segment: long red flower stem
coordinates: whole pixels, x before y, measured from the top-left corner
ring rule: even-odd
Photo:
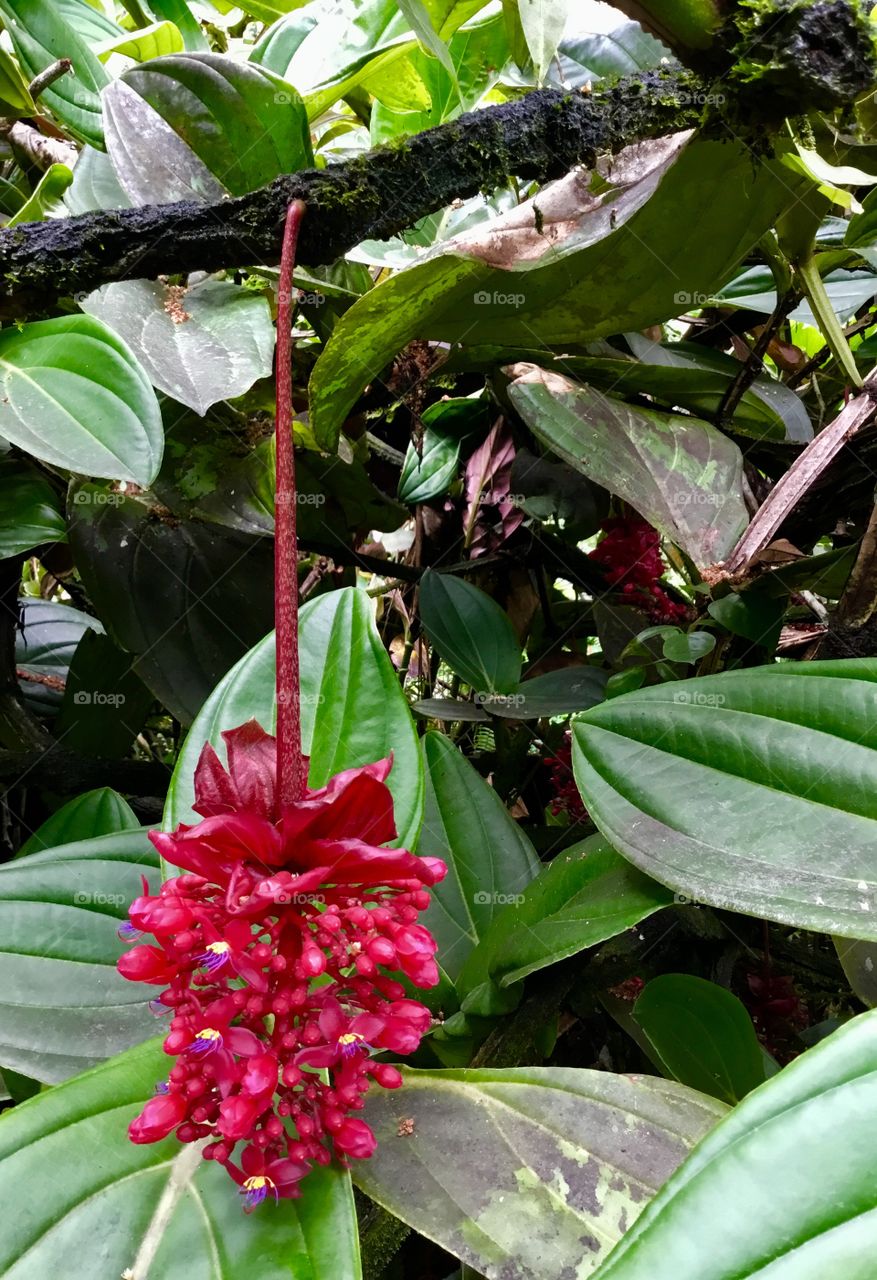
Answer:
[[[295,200],[288,207],[283,238],[278,299],[276,355],[275,592],[276,682],[277,710],[277,792],[279,811],[298,801],[305,795],[306,778],[301,749],[299,653],[298,648],[298,598],[295,466],[292,421],[292,304],[293,274],[297,241],[305,206],[301,200]]]

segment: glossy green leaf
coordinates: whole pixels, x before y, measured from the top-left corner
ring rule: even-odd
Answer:
[[[459,462],[460,440],[443,436],[436,431],[427,429],[424,433],[420,448],[413,442],[408,446],[399,481],[398,492],[399,501],[415,504],[429,500],[445,493],[456,476]]]
[[[379,1139],[376,1154],[353,1171],[358,1186],[390,1211],[491,1280],[555,1280],[562,1276],[589,1277],[646,1203],[725,1109],[719,1104],[677,1084],[656,1079],[569,1068],[514,1068],[502,1070],[405,1071],[405,1086],[397,1092],[369,1095],[365,1115]]]
[[[526,423],[552,450],[591,479],[631,504],[641,515],[703,567],[725,559],[750,521],[742,490],[743,458],[737,445],[711,425],[694,417],[663,413],[632,406],[561,375],[530,365],[514,365],[507,371],[514,377],[507,394]]]
[[[53,4],[33,4],[31,0],[0,0],[0,13],[11,38],[23,72],[29,81],[50,64],[61,58],[70,58],[75,74],[61,76],[41,94],[41,104],[51,111],[76,138],[99,148],[103,148],[103,134],[100,93],[109,80],[109,76],[84,39]]]
[[[473,702],[455,698],[433,698],[415,701],[412,705],[412,711],[425,718],[437,719],[446,722],[490,723],[490,719],[480,702]]]
[[[187,50],[197,52],[206,51],[210,48],[206,35],[186,0],[149,0],[149,9],[156,18],[173,22],[182,33]]]
[[[478,588],[458,578],[429,570],[422,577],[420,587],[420,609],[423,625],[431,642],[447,664],[480,695],[514,692],[519,682],[521,669],[521,647],[509,618],[494,600]]]
[[[54,0],[53,7],[57,13],[90,47],[120,33],[121,29],[100,7],[89,0]]]
[[[573,759],[576,781],[592,818],[609,842],[643,871],[692,900],[805,928],[877,941],[877,730],[877,663],[868,658],[831,662],[783,663],[646,688],[609,700],[575,720]]]
[[[708,614],[734,635],[738,635],[772,651],[778,642],[786,607],[785,597],[775,598],[755,588],[742,594],[732,592],[708,604]]]
[[[15,646],[15,661],[19,679],[19,689],[27,704],[36,714],[49,715],[56,714],[62,703],[63,689],[76,649],[86,631],[103,632],[103,626],[97,619],[71,606],[37,599],[26,599],[21,612],[21,624],[16,633]]]
[[[377,633],[371,601],[362,593],[349,587],[305,603],[300,612],[300,643],[303,751],[310,756],[310,784],[318,787],[340,769],[360,766],[394,752],[394,765],[387,782],[395,798],[398,844],[410,847],[415,843],[423,812],[423,773],[414,725],[395,672]],[[166,829],[192,820],[193,776],[202,745],[209,740],[222,751],[221,732],[254,717],[269,731],[275,724],[274,677],[274,638],[270,634],[250,651],[214,689],[194,723],[180,751],[169,790],[164,817]]]
[[[677,630],[663,637],[662,648],[664,657],[671,661],[691,664],[698,661],[714,650],[716,643],[715,636],[707,631],[686,632]]]
[[[398,496],[400,501],[409,504],[426,501],[445,492],[457,473],[461,442],[465,436],[488,426],[489,407],[485,399],[449,398],[428,407],[420,417],[425,427],[420,448],[414,440],[408,446],[399,481]]]
[[[255,1275],[265,1280],[361,1280],[355,1213],[348,1175],[335,1167],[315,1170],[308,1178],[306,1194],[250,1216],[241,1211],[236,1185],[218,1164],[202,1160],[200,1145],[180,1145],[174,1138],[146,1146],[129,1143],[125,1130],[167,1070],[168,1060],[155,1040],[15,1108],[0,1124],[0,1192],[7,1207],[7,1221],[0,1247],[0,1271],[11,1280],[42,1280],[62,1267],[67,1280],[93,1280],[129,1274],[139,1280],[226,1280]]]
[[[591,31],[586,24],[583,35],[572,31],[562,40],[558,48],[558,57],[565,83],[575,88],[603,78],[626,75],[660,66],[662,58],[667,56],[667,48],[646,32],[638,22],[623,21],[609,31]]]
[[[58,496],[48,479],[27,462],[3,455],[0,459],[0,559],[13,556],[43,544],[66,540],[66,525]]]
[[[106,786],[80,794],[56,810],[29,838],[15,855],[19,857],[65,845],[139,828],[140,823],[130,806],[119,793]]]
[[[181,31],[172,21],[161,21],[132,32],[127,32],[100,45],[96,51],[101,62],[105,62],[114,53],[126,56],[140,62],[144,62],[150,59],[174,54],[184,50],[185,44]]]
[[[158,858],[143,829],[137,828],[29,854],[0,868],[0,1064],[52,1084],[156,1033],[156,1020],[148,1008],[150,989],[124,980],[114,967],[124,948],[116,933],[132,899],[142,893],[141,876],[147,875],[154,891],[159,881]]]
[[[664,974],[648,983],[633,1007],[632,1016],[642,1029],[668,1076],[732,1105],[765,1080],[765,1060],[750,1017],[742,1002],[727,989],[690,974]]]
[[[157,400],[147,378],[126,344],[98,320],[80,315],[30,323],[0,332],[0,435],[42,461],[79,473],[148,485],[159,470],[163,448],[163,432]]]
[[[608,677],[605,671],[596,667],[576,666],[561,669],[526,679],[510,694],[496,694],[481,700],[480,704],[487,713],[510,719],[524,720],[568,714],[587,709],[603,700]]]
[[[877,1243],[877,1211],[874,1192],[873,1154],[877,1136],[877,1013],[871,1012],[849,1022],[747,1097],[703,1140],[634,1225],[598,1273],[599,1280],[799,1280],[870,1280]]]
[[[672,893],[634,868],[597,834],[559,853],[522,892],[520,900],[500,910],[470,961],[470,971],[485,968],[492,978],[503,986],[513,985],[534,972],[611,938],[673,902]]]
[[[56,211],[65,193],[73,181],[73,170],[63,164],[53,164],[43,175],[29,199],[21,207],[6,223],[7,229],[26,222],[42,221]]]
[[[123,79],[117,79],[102,94],[107,149],[116,184],[122,191],[124,203],[138,206],[157,202],[168,203],[181,200],[216,202],[227,194],[224,186],[192,149],[157,112]]]
[[[242,395],[260,378],[270,376],[273,368],[274,328],[267,299],[232,282],[209,279],[183,290],[148,280],[128,281],[106,285],[87,296],[80,304],[85,313],[96,317],[120,336],[129,346],[156,388],[203,416],[214,403]]]
[[[428,731],[422,742],[426,787],[423,824],[417,848],[418,854],[441,858],[448,864],[448,875],[432,892],[432,902],[422,920],[439,943],[438,962],[453,980],[458,976],[468,955],[509,901],[516,900],[539,870],[539,861],[530,841],[506,809],[500,798],[445,735]]]
[[[568,18],[574,7],[573,0],[518,0],[522,29],[531,55],[538,79],[543,80],[561,41]]]
[[[305,109],[295,88],[272,72],[251,62],[242,64],[227,56],[206,53],[173,55],[125,71],[123,81],[151,106],[232,195],[241,195],[265,185],[280,174],[290,173],[313,164]]]
[[[678,315],[685,305],[680,299],[714,291],[775,220],[780,210],[797,199],[796,179],[770,162],[753,163],[750,151],[735,144],[688,140],[686,134],[633,147],[615,158],[596,199],[574,173],[504,215],[443,243],[434,255],[379,284],[345,313],[316,365],[310,384],[312,423],[319,443],[330,448],[361,389],[413,338],[531,347],[536,333],[542,346],[578,344],[621,331],[634,331]]]

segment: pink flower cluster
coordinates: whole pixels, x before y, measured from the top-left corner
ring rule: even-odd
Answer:
[[[342,773],[278,813],[275,786],[275,741],[254,720],[225,734],[228,770],[208,743],[203,750],[195,776],[197,824],[150,836],[164,859],[184,872],[133,902],[121,936],[129,940],[151,933],[156,943],[139,943],[121,957],[118,968],[126,978],[163,987],[152,1008],[172,1015],[163,1048],[177,1061],[128,1131],[132,1142],[154,1142],[174,1133],[182,1143],[207,1139],[203,1155],[224,1165],[240,1187],[249,1210],[266,1198],[297,1197],[301,1180],[314,1164],[329,1164],[333,1151],[343,1158],[368,1158],[375,1148],[374,1134],[357,1113],[372,1081],[391,1089],[403,1083],[398,1069],[372,1055],[413,1053],[432,1021],[428,1008],[408,995],[396,972],[421,989],[437,984],[436,943],[416,918],[430,903],[428,889],[447,873],[443,862],[383,846],[396,837],[392,796],[385,783],[391,759]]]

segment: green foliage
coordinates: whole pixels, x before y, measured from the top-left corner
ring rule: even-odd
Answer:
[[[127,218],[149,227],[151,255],[174,238],[193,246],[187,273],[145,280],[138,250],[120,253],[113,281],[47,308],[39,288],[16,289],[0,339],[0,1106],[1,1273],[13,1277],[359,1280],[361,1233],[368,1280],[451,1271],[427,1240],[485,1279],[866,1280],[874,1271],[874,1014],[854,1015],[876,1003],[874,445],[870,423],[825,466],[831,426],[868,373],[877,348],[877,215],[872,41],[858,3],[690,2],[605,6],[528,0],[124,0],[2,0],[0,215],[12,250],[38,234],[63,247],[68,217],[87,214],[84,254],[103,253]],[[293,300],[292,427],[296,449],[302,736],[311,786],[389,755],[398,846],[448,864],[421,920],[437,942],[435,988],[404,987],[434,1018],[399,1092],[372,1087],[362,1114],[379,1138],[373,1158],[351,1161],[361,1198],[336,1164],[311,1172],[298,1198],[239,1214],[234,1183],[192,1143],[131,1144],[124,1129],[171,1067],[146,1000],[160,989],[125,982],[115,970],[128,903],[163,875],[147,827],[194,822],[194,771],[204,744],[251,719],[275,728],[274,587],[277,255],[254,250],[244,216],[269,204],[278,229],[296,172],[315,168]],[[428,162],[415,178],[429,215],[407,227],[399,189],[368,188],[377,145],[387,170],[430,155],[423,132],[448,129],[464,197],[440,208]],[[544,110],[575,93],[593,166],[537,183],[515,132],[527,111],[559,145],[567,113]],[[739,573],[724,569],[739,540],[765,501],[782,512]],[[380,243],[370,214],[350,228],[352,175],[398,233]],[[489,169],[468,112],[499,121]],[[656,137],[647,109],[656,85],[668,95],[668,134]],[[324,238],[353,245],[337,263],[319,265]],[[613,154],[606,112],[636,143]],[[45,88],[28,86],[58,58],[70,58]],[[240,239],[229,238],[224,208],[236,208]],[[704,70],[679,77],[671,53]]]

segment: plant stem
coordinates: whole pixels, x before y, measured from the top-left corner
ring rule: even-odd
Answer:
[[[814,256],[810,254],[797,263],[797,268],[803,290],[813,312],[822,335],[848,381],[857,390],[861,388],[863,383],[853,355],[828,295]]]
[[[292,423],[292,283],[297,239],[305,207],[301,200],[293,200],[287,208],[282,249],[278,301],[276,351],[276,384],[275,581],[276,685],[277,707],[277,792],[279,813],[303,798],[307,786],[301,748],[299,656],[298,651],[298,606],[295,462]]]

